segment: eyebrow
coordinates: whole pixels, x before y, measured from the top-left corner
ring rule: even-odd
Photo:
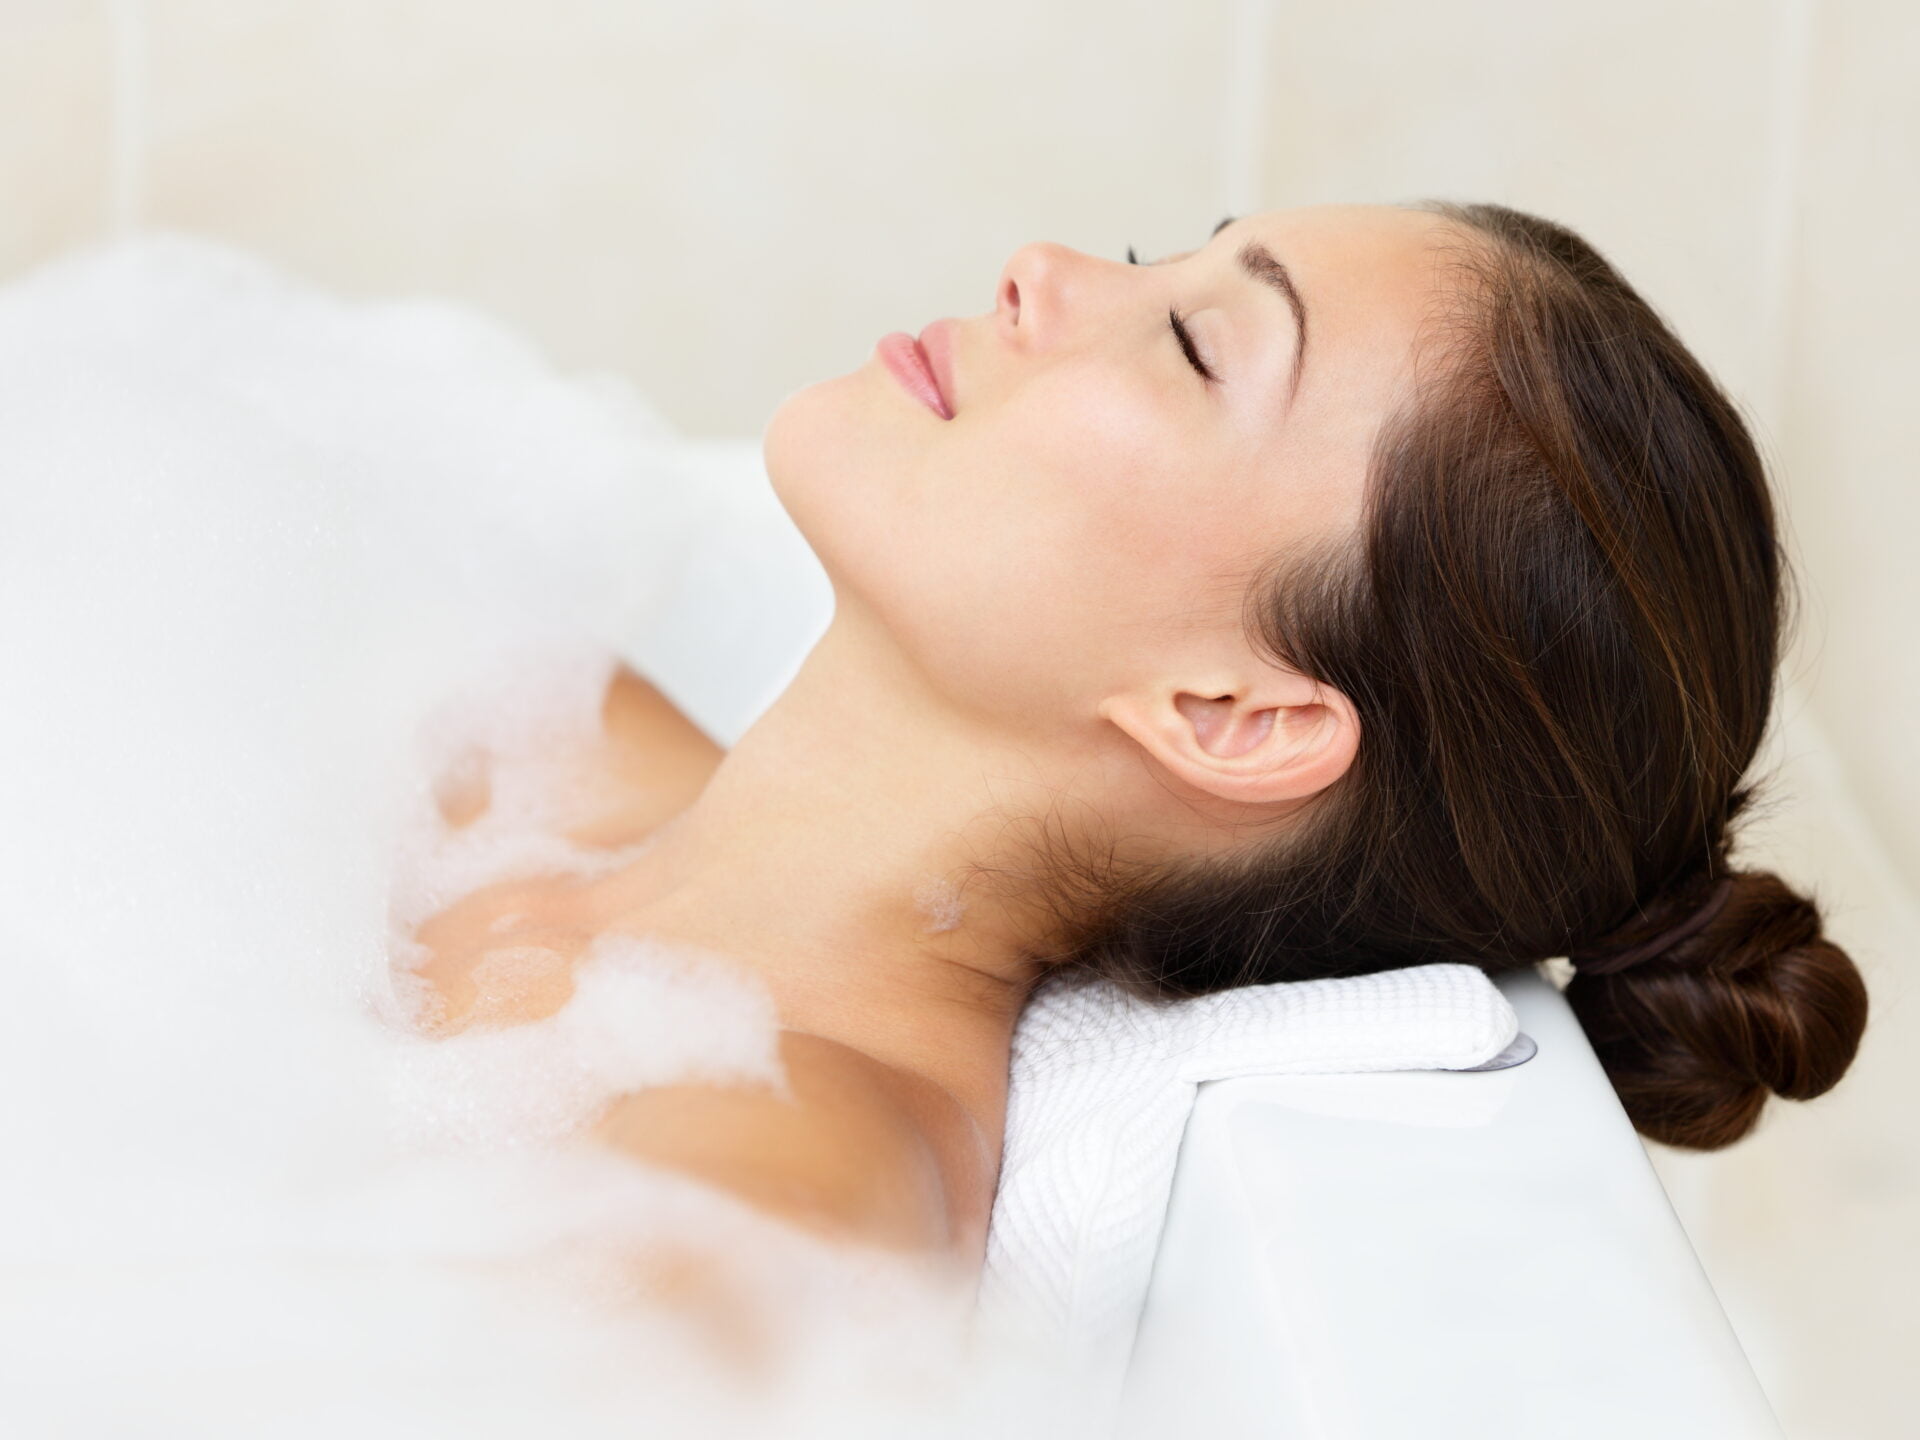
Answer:
[[[1287,267],[1257,239],[1251,239],[1241,246],[1236,257],[1250,278],[1277,291],[1287,302],[1296,325],[1297,344],[1289,387],[1289,404],[1297,390],[1304,367],[1308,336],[1307,307]],[[1215,236],[1238,217],[1228,216],[1216,225],[1209,238]],[[1155,264],[1166,263],[1177,256],[1149,262]]]

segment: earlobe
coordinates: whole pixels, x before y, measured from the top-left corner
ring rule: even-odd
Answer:
[[[1271,689],[1234,691],[1225,687],[1207,694],[1186,690],[1115,696],[1103,704],[1101,713],[1134,740],[1162,768],[1191,787],[1225,801],[1259,804],[1305,799],[1334,783],[1345,773],[1358,749],[1358,718],[1350,702],[1341,692],[1299,676],[1290,676]]]

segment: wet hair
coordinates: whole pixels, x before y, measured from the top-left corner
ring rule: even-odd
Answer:
[[[1222,857],[1119,874],[1078,857],[1054,867],[1048,893],[1056,914],[1078,917],[1059,972],[1101,974],[1146,997],[1185,997],[1243,984],[1350,975],[1430,962],[1468,962],[1494,973],[1552,958],[1640,946],[1716,899],[1710,923],[1617,974],[1575,971],[1564,991],[1637,1131],[1666,1145],[1714,1150],[1750,1132],[1770,1092],[1802,1101],[1830,1090],[1851,1064],[1867,1019],[1867,990],[1853,961],[1824,935],[1817,906],[1770,872],[1729,867],[1730,830],[1758,790],[1746,776],[1768,722],[1791,595],[1765,469],[1737,409],[1659,316],[1591,246],[1563,226],[1497,205],[1432,202],[1458,282],[1428,328],[1414,397],[1383,425],[1373,453],[1360,526],[1342,543],[1275,559],[1248,590],[1247,631],[1270,658],[1343,692],[1360,717],[1360,745],[1348,771],[1280,834]]]

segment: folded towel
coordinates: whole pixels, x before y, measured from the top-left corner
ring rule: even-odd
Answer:
[[[1352,977],[1250,986],[1158,1005],[1136,998],[1109,982],[1076,980],[1044,984],[1022,1014],[1014,1035],[1003,1167],[991,1221],[979,1302],[982,1331],[1002,1340],[1042,1339],[1060,1347],[1067,1358],[1115,1381],[1125,1367],[1146,1295],[1184,1125],[1200,1082],[1246,1075],[1473,1068],[1499,1054],[1519,1033],[1511,1004],[1481,969],[1463,964],[1429,964]]]

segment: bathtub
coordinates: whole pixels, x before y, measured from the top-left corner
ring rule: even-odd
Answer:
[[[1171,1435],[1200,1402],[1211,1409],[1208,1435],[1343,1440],[1541,1435],[1560,1440],[1755,1440],[1782,1432],[1658,1179],[1566,1001],[1545,975],[1529,969],[1498,981],[1539,1049],[1524,1065],[1489,1073],[1422,1072],[1238,1079],[1201,1087],[1183,1142],[1167,1219],[1129,1375],[1124,1436]]]

